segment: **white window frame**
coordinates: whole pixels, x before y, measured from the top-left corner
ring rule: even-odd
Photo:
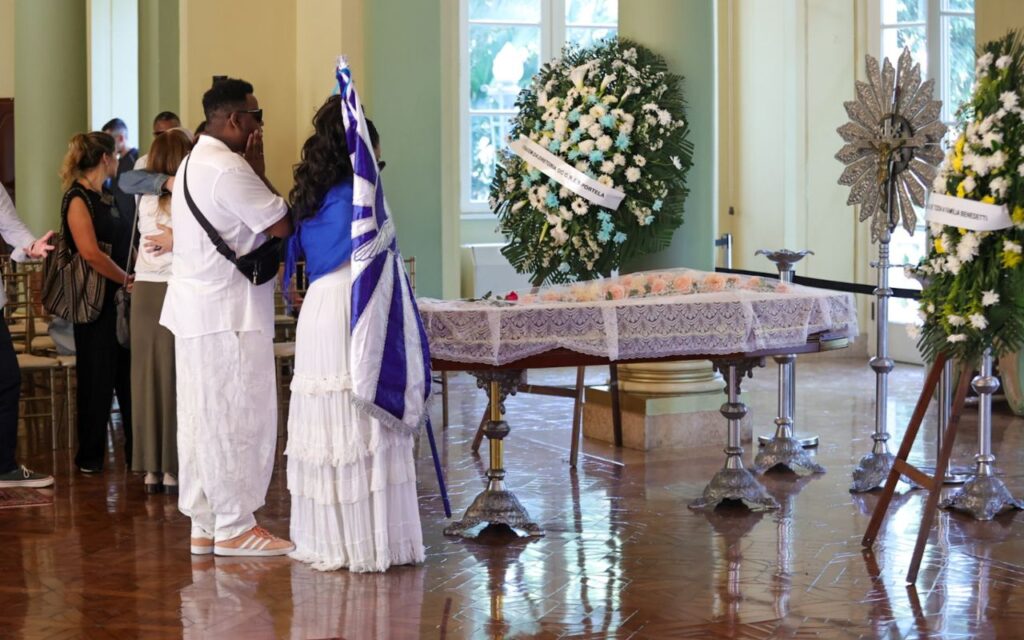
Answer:
[[[949,44],[943,37],[943,22],[950,17],[976,17],[977,6],[973,12],[967,11],[946,10],[942,8],[943,0],[925,0],[925,21],[898,23],[886,23],[882,21],[882,4],[887,0],[872,0],[868,5],[869,51],[881,60],[882,54],[882,34],[888,28],[923,26],[925,30],[925,50],[928,62],[927,69],[924,79],[935,79],[936,93],[943,102],[942,121],[951,127],[955,124],[955,112],[957,105],[949,104],[950,89],[948,84]],[[889,318],[890,356],[899,362],[923,363],[915,343],[903,329],[905,325]],[[918,222],[917,231],[914,235],[915,239],[920,238],[922,242],[927,242],[927,228],[922,218]],[[869,330],[873,333],[875,329],[872,323]]]
[[[471,24],[519,26],[537,26],[537,23],[511,20],[469,20],[469,0],[459,0],[459,137],[458,141],[459,167],[459,202],[462,220],[493,220],[495,216],[486,202],[471,202],[470,197],[472,154],[471,115],[488,114],[491,110],[477,110],[471,114],[469,76],[469,50],[468,33]],[[540,0],[541,5],[540,22],[541,35],[539,64],[543,65],[554,57],[564,46],[567,26],[565,18],[566,0]],[[619,28],[617,24],[572,24],[570,28]],[[500,115],[504,110],[492,110]]]

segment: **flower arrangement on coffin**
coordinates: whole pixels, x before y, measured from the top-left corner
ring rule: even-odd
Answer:
[[[499,218],[499,229],[510,241],[502,252],[519,273],[530,273],[533,284],[562,283],[608,275],[628,259],[665,248],[683,218],[683,204],[687,194],[686,175],[692,163],[693,146],[689,141],[679,76],[669,73],[663,58],[634,42],[612,38],[585,49],[567,47],[560,58],[544,66],[517,98],[518,115],[512,121],[510,143],[514,150],[500,154],[490,192],[490,206]]]
[[[716,293],[728,291],[748,291],[754,293],[788,293],[791,289],[789,284],[773,279],[685,270],[666,270],[634,273],[614,278],[601,279],[568,285],[547,287],[539,292],[512,292],[504,297],[504,301],[526,304],[539,303],[587,303],[656,297],[680,296],[704,293]]]
[[[941,352],[974,361],[989,347],[996,356],[1024,347],[1024,132],[1024,111],[1020,96],[1024,86],[1024,43],[1019,33],[1013,33],[983,46],[976,65],[976,82],[971,99],[958,109],[959,132],[933,185],[933,192],[994,205],[1005,205],[1013,225],[995,231],[978,231],[930,223],[932,241],[929,252],[914,272],[925,282],[920,303],[921,328],[912,328],[912,335],[920,331],[919,348],[929,360]]]

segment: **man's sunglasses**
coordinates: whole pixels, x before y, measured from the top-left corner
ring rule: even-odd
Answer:
[[[252,114],[256,121],[261,124],[263,123],[263,111],[260,107],[256,109],[249,109],[237,110],[233,113],[247,113]]]

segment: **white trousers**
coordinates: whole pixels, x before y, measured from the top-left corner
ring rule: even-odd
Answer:
[[[212,537],[219,541],[229,540],[255,526],[254,512],[264,504],[273,468],[277,434],[276,390],[272,335],[259,332],[223,332],[198,337],[175,338],[179,473],[179,510],[192,519],[192,536]]]

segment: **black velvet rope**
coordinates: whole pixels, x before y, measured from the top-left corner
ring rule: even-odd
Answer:
[[[799,285],[844,292],[874,296],[875,285],[852,283],[794,275],[793,283]],[[770,278],[779,278],[778,273],[769,273],[720,267],[716,267],[715,272]],[[917,290],[901,288],[891,288],[894,298],[919,299],[921,291]]]

